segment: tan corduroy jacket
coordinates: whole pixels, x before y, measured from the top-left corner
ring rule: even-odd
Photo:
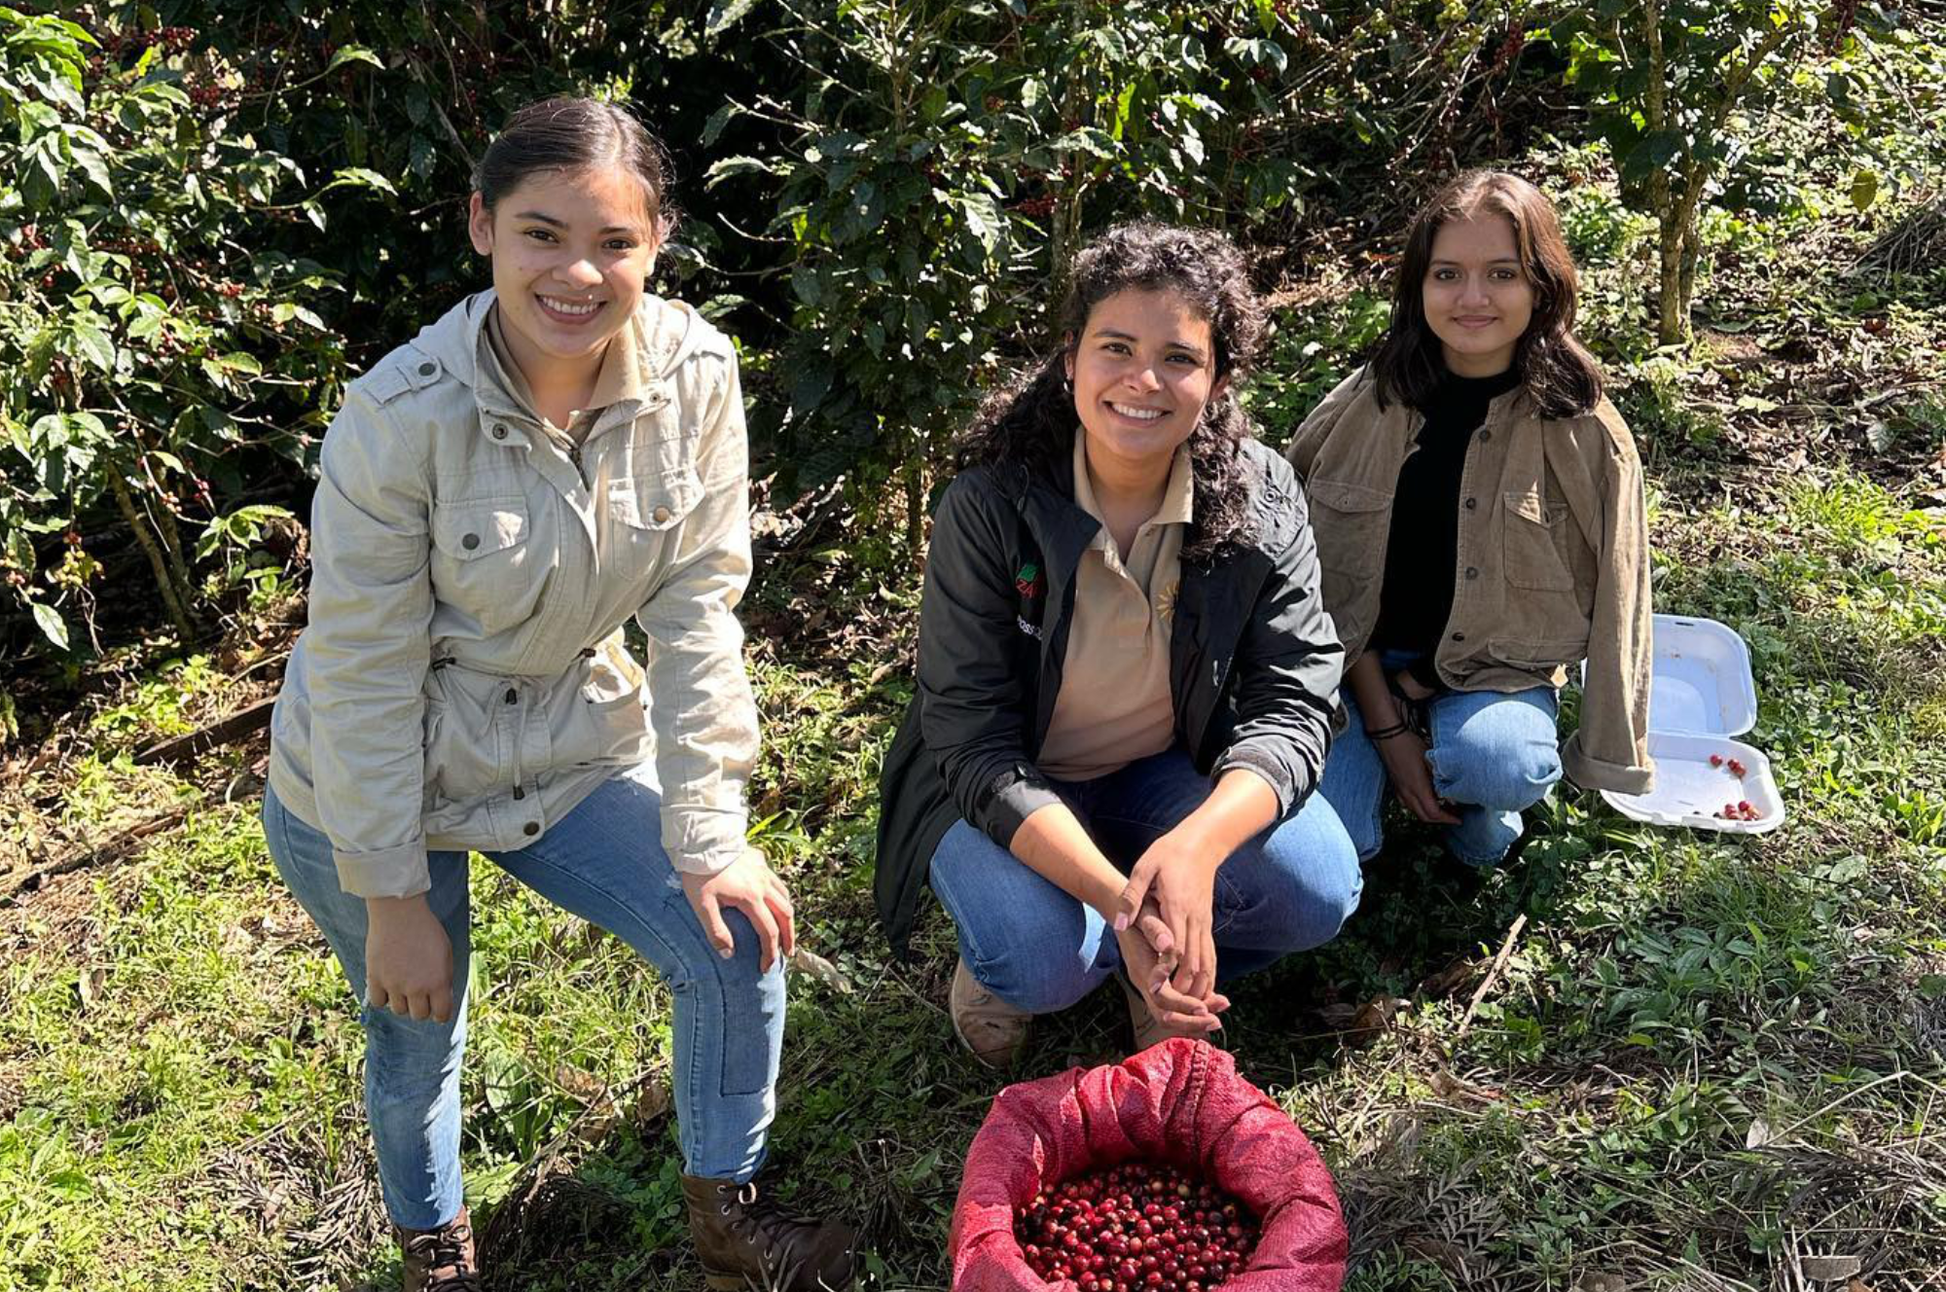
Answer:
[[[623,335],[635,363],[622,397],[595,416],[579,447],[550,434],[482,365],[490,291],[465,300],[354,383],[325,437],[313,514],[310,624],[297,642],[274,714],[271,784],[288,808],[332,839],[341,887],[355,896],[405,896],[428,889],[427,849],[513,850],[530,843],[609,776],[650,759],[662,793],[662,841],[678,870],[713,873],[742,854],[746,824],[743,789],[757,750],[756,715],[733,610],[750,576],[745,425],[735,354],[728,340],[687,306],[646,296]],[[624,648],[619,625],[633,614],[652,644],[647,675]]]
[[[1649,553],[1642,474],[1632,437],[1616,409],[1605,399],[1584,416],[1555,420],[1542,419],[1523,390],[1496,397],[1468,449],[1462,474],[1453,608],[1434,662],[1440,678],[1454,689],[1505,691],[1564,684],[1570,664],[1588,661],[1579,728],[1561,748],[1565,772],[1582,786],[1639,794],[1652,787],[1653,769],[1646,747],[1651,662]],[[1370,371],[1363,368],[1338,386],[1301,425],[1286,454],[1305,483],[1319,553],[1324,601],[1345,646],[1347,667],[1360,656],[1377,621],[1397,478],[1424,418],[1395,399],[1381,411]]]

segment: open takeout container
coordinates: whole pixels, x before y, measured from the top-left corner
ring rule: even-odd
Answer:
[[[1659,614],[1653,616],[1653,654],[1648,749],[1657,769],[1654,791],[1634,796],[1603,789],[1602,797],[1625,816],[1652,824],[1748,834],[1766,833],[1782,825],[1786,813],[1767,754],[1737,738],[1756,725],[1757,699],[1747,643],[1733,630],[1712,619]],[[1747,800],[1757,814],[1750,820],[1719,816],[1727,805]],[[1728,768],[1732,759],[1743,767],[1741,778]],[[1719,766],[1710,764],[1712,754],[1723,760]]]

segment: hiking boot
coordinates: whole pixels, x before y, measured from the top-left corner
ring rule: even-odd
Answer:
[[[851,1287],[856,1240],[853,1230],[837,1221],[821,1221],[792,1212],[760,1192],[756,1184],[683,1175],[682,1186],[688,1206],[690,1228],[708,1287],[719,1292],[828,1292]]]
[[[985,1065],[1003,1071],[1012,1068],[1019,1060],[1025,1048],[1032,1015],[1002,1000],[979,983],[962,957],[957,964],[949,995],[950,1015],[956,1034],[964,1046]]]
[[[1140,991],[1123,971],[1115,975],[1123,991],[1127,1004],[1133,1037],[1132,1053],[1138,1053],[1166,1040],[1179,1037],[1209,1041],[1213,1033],[1199,1027],[1167,1025],[1157,1017]]]
[[[394,1227],[401,1246],[404,1271],[404,1292],[482,1292],[483,1284],[477,1263],[475,1241],[467,1209],[463,1206],[457,1216],[445,1225],[431,1230],[416,1230]]]

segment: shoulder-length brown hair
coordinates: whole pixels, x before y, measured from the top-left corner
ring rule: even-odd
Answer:
[[[1572,333],[1578,297],[1578,275],[1551,202],[1530,183],[1505,171],[1477,170],[1462,174],[1440,190],[1415,219],[1409,231],[1397,273],[1390,324],[1372,364],[1381,408],[1392,398],[1423,409],[1447,374],[1440,342],[1428,324],[1424,308],[1424,285],[1437,232],[1449,221],[1474,219],[1483,214],[1499,215],[1511,223],[1523,271],[1534,291],[1532,318],[1517,345],[1514,363],[1526,391],[1544,418],[1567,418],[1590,411],[1602,396],[1603,380],[1594,358]]]

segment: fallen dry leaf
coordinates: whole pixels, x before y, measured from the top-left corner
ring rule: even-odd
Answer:
[[[1799,1257],[1800,1268],[1806,1277],[1819,1282],[1828,1282],[1854,1278],[1862,1270],[1862,1259],[1855,1255],[1821,1255]]]

